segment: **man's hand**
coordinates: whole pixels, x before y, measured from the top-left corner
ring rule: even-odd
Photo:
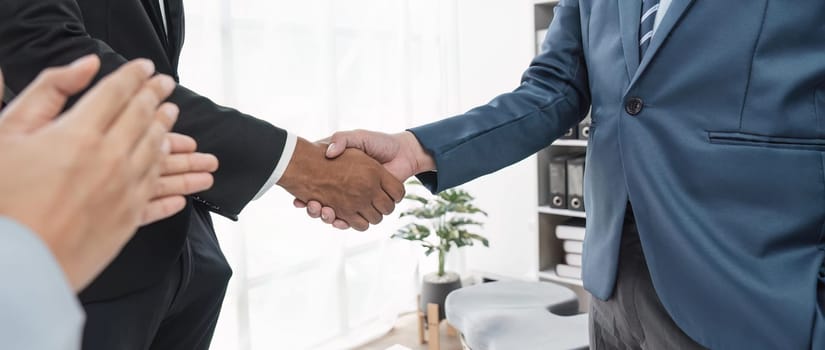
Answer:
[[[405,193],[403,185],[382,167],[378,162],[359,151],[342,148],[334,160],[325,157],[326,147],[320,144],[314,144],[299,138],[294,154],[283,176],[278,184],[300,200],[305,202],[312,201],[320,202],[336,210],[336,214],[357,230],[363,231],[369,228],[369,224],[379,224],[384,216],[393,212],[396,203],[402,200]]]
[[[171,154],[167,155],[162,165],[162,174],[155,188],[154,198],[144,210],[141,225],[146,225],[170,217],[183,209],[187,203],[183,196],[203,191],[212,187],[214,180],[212,175],[218,168],[218,160],[214,155],[196,152],[197,144],[193,138],[181,134],[169,133],[167,139],[171,149]]]
[[[191,140],[168,134],[177,117],[178,110],[174,105],[161,102],[175,89],[174,81],[165,76],[152,77],[155,68],[148,60],[138,60],[127,64],[105,78],[55,121],[69,97],[82,91],[90,82],[101,66],[98,57],[87,56],[67,67],[47,69],[0,114],[0,166],[0,214],[30,227],[51,250],[75,290],[81,290],[105,267],[132,236],[139,224],[171,215],[180,210],[183,192],[202,190],[212,182],[211,175],[203,173],[217,166],[211,156],[193,155]],[[182,162],[190,164],[177,167]]]
[[[327,157],[333,159],[338,157],[346,150],[352,148],[360,150],[379,162],[399,181],[404,181],[415,174],[435,170],[435,161],[422,147],[414,135],[407,131],[396,134],[390,134],[361,130],[338,132],[322,142],[329,143],[326,153]],[[321,201],[304,201],[297,197],[293,204],[298,208],[306,208],[309,216],[315,218],[321,217],[324,222],[330,224],[339,229],[347,229],[351,227],[351,222],[340,216],[333,206],[327,205]]]

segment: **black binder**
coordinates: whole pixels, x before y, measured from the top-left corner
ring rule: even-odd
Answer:
[[[567,178],[568,210],[585,211],[584,202],[584,181],[585,159],[584,155],[578,157],[572,158],[567,161]]]
[[[567,161],[570,157],[570,155],[555,156],[550,160],[549,167],[549,180],[550,196],[549,205],[553,208],[562,209],[566,209],[568,200],[567,199]]]

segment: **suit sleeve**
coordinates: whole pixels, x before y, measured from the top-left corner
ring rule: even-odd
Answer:
[[[577,0],[563,1],[555,8],[555,16],[545,40],[543,53],[535,58],[523,76],[521,85],[512,92],[500,95],[487,104],[473,109],[464,114],[430,124],[411,129],[425,150],[431,154],[436,162],[437,172],[419,174],[419,178],[432,192],[438,192],[461,184],[511,165],[546,147],[570,128],[583,119],[590,105],[590,94],[582,44],[581,23]]]
[[[220,168],[215,174],[214,188],[192,197],[206,205],[213,211],[235,220],[248,202],[258,193],[270,177],[283,152],[287,136],[286,131],[233,109],[220,106],[190,90],[179,85],[169,99],[180,107],[181,113],[174,131],[196,138],[200,151],[215,154],[220,162]],[[96,54],[101,58],[102,66],[96,80],[110,73],[126,62],[125,58],[115,52],[105,43],[89,36],[85,29],[79,8],[75,0],[0,0],[0,62],[8,87],[14,92],[19,92],[45,68],[67,64],[78,58],[88,54]]]
[[[0,278],[4,286],[0,291],[0,336],[3,348],[12,349],[62,349],[71,350],[80,349],[81,337],[84,315],[80,304],[66,279],[60,266],[45,244],[33,232],[9,219],[0,217]]]

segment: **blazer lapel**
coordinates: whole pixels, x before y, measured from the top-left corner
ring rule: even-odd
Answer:
[[[152,21],[152,23],[159,39],[162,43],[164,47],[168,46],[168,42],[167,37],[164,32],[163,21],[159,3],[158,0],[141,0],[145,10],[149,15]]]
[[[184,12],[182,0],[166,0],[168,21],[168,33],[167,33],[169,45],[168,50],[169,57],[175,71],[177,71],[178,62],[183,43],[185,23],[184,20]]]
[[[644,56],[637,71],[630,83],[631,87],[647,67],[670,35],[672,31],[690,7],[695,0],[672,0],[670,7],[660,23]]]
[[[641,9],[642,4],[641,0],[617,0],[619,3],[621,39],[625,58],[628,76],[629,79],[634,76],[639,66],[640,60],[639,37],[639,33]]]

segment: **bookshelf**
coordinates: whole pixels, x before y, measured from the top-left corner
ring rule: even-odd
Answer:
[[[559,156],[586,152],[588,140],[568,139],[561,139],[556,141],[550,146],[539,152],[537,156],[538,188],[538,205],[537,214],[539,218],[538,223],[538,256],[537,279],[547,282],[560,284],[572,289],[578,295],[580,303],[580,311],[587,312],[589,305],[589,294],[583,289],[581,280],[563,277],[556,274],[555,266],[560,263],[564,263],[565,255],[562,240],[556,238],[555,231],[556,227],[572,218],[586,218],[586,212],[563,209],[558,209],[550,207],[551,200],[549,167],[551,159]],[[558,4],[558,0],[536,0],[533,5],[534,9],[534,34],[537,40],[549,26],[553,19],[554,7]],[[537,41],[536,49],[538,55],[539,46]]]
[[[575,286],[581,288],[582,286],[582,281],[578,279],[575,279],[558,276],[555,271],[551,269],[551,270],[538,271],[538,277],[542,280],[558,283],[568,286]]]
[[[556,146],[582,147],[580,148],[584,149],[587,147],[588,141],[586,140],[575,140],[559,139],[561,140],[557,140],[551,145]]]
[[[581,218],[586,218],[586,214],[585,212],[563,209],[552,208],[545,205],[543,205],[538,208],[539,213],[542,214],[554,215],[572,218],[576,217]]]

